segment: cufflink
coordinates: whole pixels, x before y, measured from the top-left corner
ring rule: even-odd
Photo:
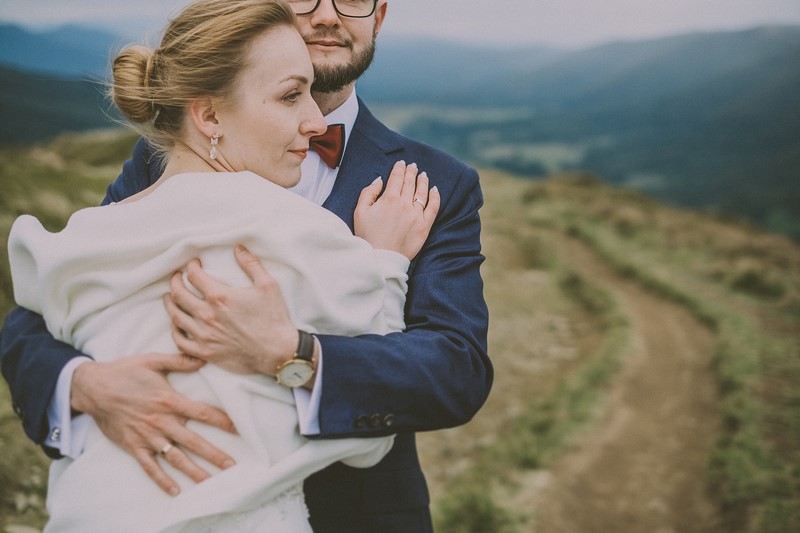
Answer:
[[[60,441],[61,433],[61,429],[58,427],[54,427],[51,431],[49,435],[49,438],[51,441],[58,442]]]

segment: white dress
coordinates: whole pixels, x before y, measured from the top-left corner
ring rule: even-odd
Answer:
[[[278,281],[295,325],[310,332],[352,335],[402,330],[408,260],[398,253],[374,250],[366,241],[353,236],[348,227],[334,214],[250,172],[181,174],[171,177],[145,197],[133,202],[86,209],[74,213],[63,232],[49,233],[33,216],[21,216],[13,225],[9,239],[9,256],[17,304],[42,314],[52,335],[103,362],[146,352],[176,352],[161,296],[169,292],[169,277],[196,256],[210,275],[231,285],[245,286],[251,283],[235,262],[232,246],[242,243],[257,256]],[[308,440],[300,436],[293,393],[265,375],[235,375],[211,364],[194,373],[169,375],[170,382],[181,394],[222,408],[234,420],[239,436],[190,421],[187,426],[235,458],[237,465],[223,472],[194,456],[213,476],[197,485],[159,458],[162,466],[182,487],[179,497],[167,496],[149,479],[133,458],[105,438],[94,424],[90,427],[84,452],[77,460],[61,459],[51,466],[47,503],[50,519],[46,531],[68,532],[237,531],[310,532],[301,481],[309,475],[341,459],[351,466],[366,467],[376,464],[391,448],[393,437],[369,439]]]

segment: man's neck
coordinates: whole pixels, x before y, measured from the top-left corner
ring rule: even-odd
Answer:
[[[355,81],[337,92],[327,93],[313,92],[312,96],[319,107],[323,115],[327,115],[342,105],[352,94],[355,88]]]

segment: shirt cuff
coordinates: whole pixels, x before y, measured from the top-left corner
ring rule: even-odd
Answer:
[[[322,392],[322,380],[321,378],[323,365],[322,348],[318,339],[314,337],[315,343],[318,349],[318,358],[313,389],[310,391],[303,387],[298,387],[293,389],[298,418],[300,429],[300,433],[305,436],[316,436],[320,434],[319,417],[319,410]]]
[[[86,436],[91,418],[87,415],[83,414],[73,417],[70,403],[72,378],[76,368],[86,362],[93,361],[87,357],[75,357],[68,362],[61,371],[52,400],[48,406],[48,419],[50,431],[44,443],[46,446],[57,449],[64,456],[75,459],[82,453],[85,443]]]

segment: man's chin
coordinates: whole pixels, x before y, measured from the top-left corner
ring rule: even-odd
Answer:
[[[311,49],[311,58],[315,74],[315,79],[311,88],[312,92],[323,93],[332,93],[337,92],[357,80],[367,69],[370,65],[374,56],[374,41],[372,45],[360,53],[354,53],[348,49],[340,50],[344,53],[320,54]]]

